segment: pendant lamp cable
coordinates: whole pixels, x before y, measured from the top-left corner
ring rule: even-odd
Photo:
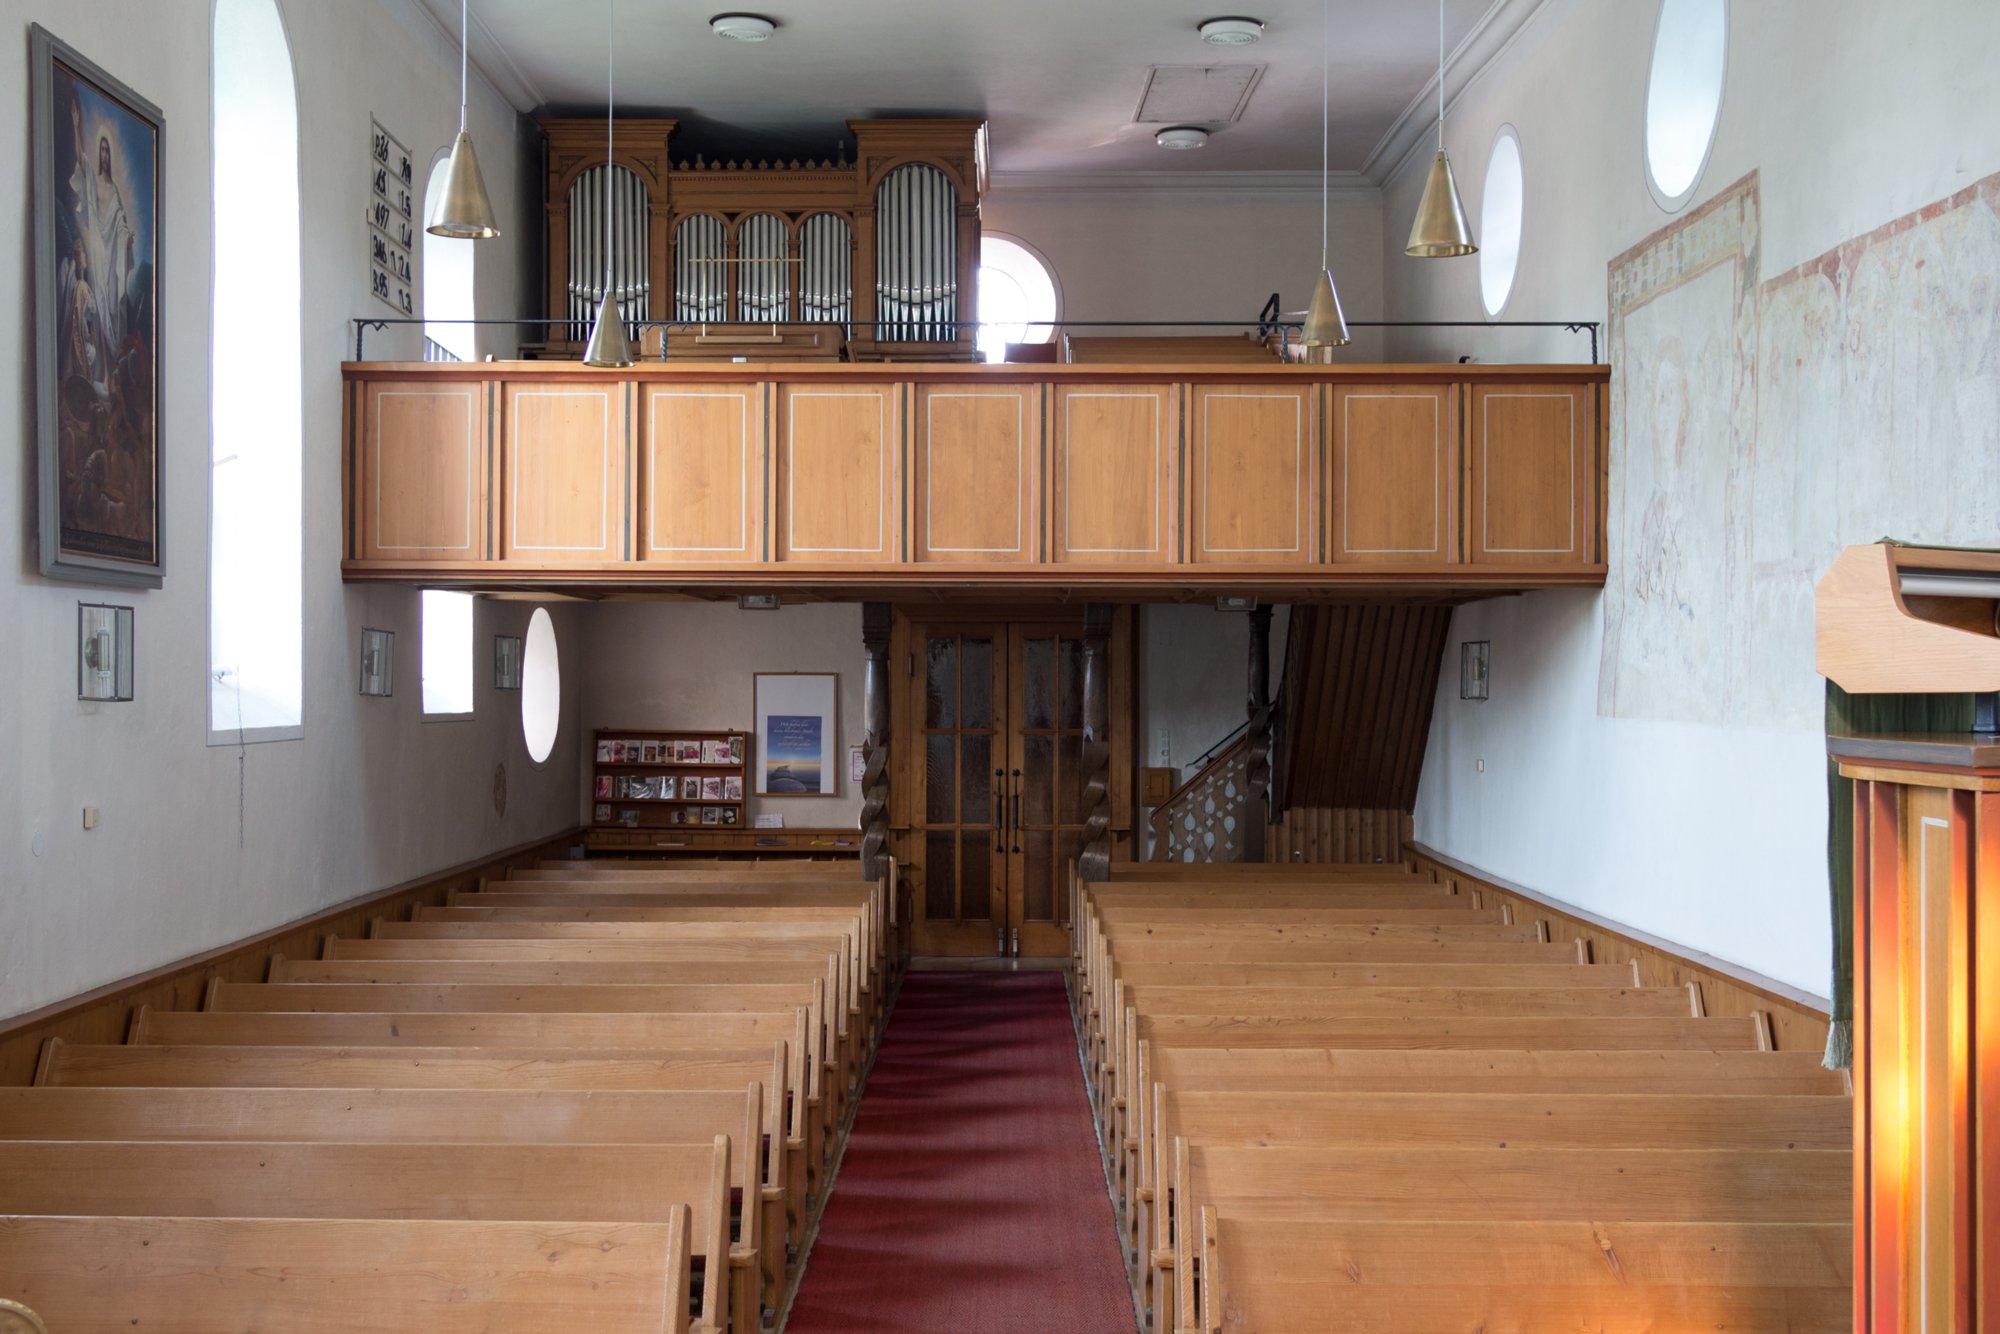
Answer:
[[[1322,0],[1322,261],[1321,268],[1323,272],[1328,270],[1329,195],[1330,53],[1330,0]]]
[[[1444,0],[1439,0],[1439,32],[1438,47],[1439,53],[1437,83],[1439,109],[1438,113],[1437,136],[1438,148],[1441,153],[1444,149],[1444,136],[1445,97],[1444,80],[1445,69],[1444,60],[1445,49],[1444,42]]]
[[[462,0],[461,19],[461,99],[459,129],[460,134],[465,133],[467,117],[468,83],[468,64],[467,45],[469,38],[469,0]]]
[[[613,236],[612,195],[615,134],[614,125],[615,101],[615,25],[616,0],[612,0],[607,30],[607,159],[604,176],[604,223],[605,293],[611,293],[614,267],[612,252]],[[623,316],[622,302],[619,303],[619,315],[622,323]]]

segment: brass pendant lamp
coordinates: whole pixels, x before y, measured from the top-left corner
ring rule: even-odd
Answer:
[[[1439,36],[1437,149],[1406,245],[1406,255],[1424,258],[1464,256],[1478,251],[1456,186],[1454,174],[1444,144],[1444,0],[1439,0]]]
[[[1329,210],[1330,62],[1330,1],[1322,1],[1322,251],[1320,271],[1306,312],[1301,334],[1301,345],[1310,348],[1345,346],[1351,338],[1331,272],[1328,257]]]
[[[494,239],[500,234],[466,125],[468,70],[467,46],[469,25],[469,0],[461,0],[461,93],[459,129],[448,160],[444,185],[426,228],[427,232],[446,238],[475,240]]]
[[[607,40],[607,159],[604,182],[605,262],[603,293],[583,357],[584,364],[595,367],[620,368],[633,366],[636,360],[623,317],[616,299],[612,250],[612,192],[615,90],[615,4],[613,0]]]

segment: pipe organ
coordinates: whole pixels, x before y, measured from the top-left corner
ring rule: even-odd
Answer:
[[[549,315],[555,321],[544,356],[577,356],[608,281],[628,320],[687,323],[842,324],[849,357],[866,360],[974,360],[980,198],[984,184],[984,124],[974,120],[884,120],[847,122],[855,143],[854,162],[674,160],[675,120],[620,120],[611,164],[606,166],[602,120],[544,120],[548,146],[546,194]]]

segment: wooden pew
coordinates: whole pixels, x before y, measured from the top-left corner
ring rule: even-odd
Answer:
[[[1175,1143],[1172,1196],[1179,1216],[1194,1217],[1210,1209],[1238,1219],[1555,1222],[1782,1223],[1841,1224],[1851,1208],[1851,1155],[1846,1151],[1749,1151],[1610,1149],[1380,1149],[1250,1148],[1192,1145],[1182,1138]],[[1198,1232],[1192,1228],[1176,1231],[1173,1251],[1154,1254],[1154,1311],[1161,1328],[1173,1328],[1198,1307]]]
[[[1844,1224],[1418,1222],[1247,1219],[1212,1209],[1200,1214],[1202,1294],[1200,1329],[1233,1334],[1373,1334],[1379,1331],[1588,1330],[1617,1334],[1672,1330],[1823,1331],[1848,1327],[1853,1249]]]
[[[751,1334],[757,1329],[756,1209],[744,1210],[753,1240],[733,1248],[729,1238],[730,1140],[718,1135],[706,1144],[568,1147],[500,1145],[228,1142],[0,1141],[0,1214],[105,1218],[152,1216],[261,1219],[541,1221],[547,1223],[665,1223],[685,1213],[693,1270],[700,1275],[697,1322],[703,1329]],[[731,1325],[732,1299],[743,1316]]]
[[[58,1334],[91,1334],[136,1328],[158,1334],[213,1334],[218,1330],[281,1330],[288,1334],[349,1334],[407,1329],[414,1319],[429,1334],[571,1334],[582,1329],[613,1334],[689,1334],[691,1216],[684,1207],[667,1209],[667,1222],[650,1224],[288,1219],[0,1217],[0,1294],[34,1308]]]
[[[505,1091],[431,1088],[343,1089],[331,1097],[321,1088],[135,1087],[44,1087],[0,1089],[0,1140],[309,1141],[387,1144],[631,1145],[705,1143],[721,1128],[750,1149],[732,1157],[733,1189],[748,1188],[763,1203],[755,1230],[768,1281],[782,1282],[788,1244],[803,1245],[803,1218],[788,1224],[785,1177],[758,1190],[756,1145],[769,1143],[771,1115],[758,1084],[744,1092],[510,1089]],[[777,1152],[768,1154],[765,1170],[786,1171],[781,1126]]]

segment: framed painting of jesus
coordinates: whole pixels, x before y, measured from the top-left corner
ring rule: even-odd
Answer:
[[[159,374],[159,316],[163,117],[158,108],[42,27],[30,27],[32,173],[36,296],[36,414],[41,568],[44,575],[97,583],[157,587],[162,581]]]

